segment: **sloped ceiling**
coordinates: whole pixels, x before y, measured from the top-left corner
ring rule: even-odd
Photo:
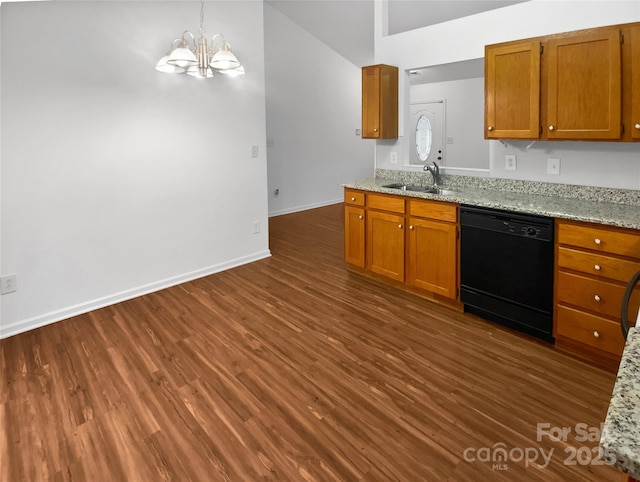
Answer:
[[[266,0],[267,3],[351,62],[358,66],[371,65],[374,61],[374,0]],[[389,0],[389,34],[395,34],[519,3],[528,0]]]

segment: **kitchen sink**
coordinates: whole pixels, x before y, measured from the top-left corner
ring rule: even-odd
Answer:
[[[392,189],[396,189],[405,191],[420,192],[432,194],[443,195],[453,195],[457,191],[445,189],[433,187],[428,187],[412,185],[408,185],[401,183],[393,183],[391,184],[384,185],[381,187]]]

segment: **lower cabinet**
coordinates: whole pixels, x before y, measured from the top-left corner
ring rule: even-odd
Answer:
[[[636,271],[640,271],[640,232],[633,230],[572,221],[556,220],[555,322],[554,326],[557,345],[604,365],[614,368],[618,363],[625,344],[620,325],[620,313],[626,285]],[[640,305],[640,289],[636,289],[631,297],[628,315],[634,321]]]
[[[365,208],[347,205],[345,207],[345,261],[350,264],[363,268],[365,267]]]
[[[366,220],[367,224],[366,237],[367,268],[371,271],[398,281],[404,282],[405,271],[404,267],[405,263],[405,220],[404,215],[368,210]]]
[[[426,200],[412,199],[408,201],[409,207],[409,246],[407,260],[408,272],[407,283],[451,299],[458,299],[458,204]]]
[[[375,193],[367,193],[345,189],[345,261],[350,264],[429,293],[453,300],[458,299],[458,204]]]

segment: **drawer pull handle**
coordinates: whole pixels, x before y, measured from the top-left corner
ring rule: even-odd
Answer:
[[[374,132],[378,132],[378,128],[374,128],[373,130]]]
[[[600,296],[596,294],[594,297],[594,299],[596,302],[600,302],[601,298]]]
[[[364,218],[362,217],[364,216],[360,215],[359,214],[358,219],[362,220]]]
[[[634,127],[636,128],[634,129],[640,130],[640,123],[636,123]]]
[[[493,131],[494,127],[493,129],[493,126],[488,126],[487,130],[489,131]]]
[[[411,230],[414,230],[414,226],[412,225],[411,224],[409,229]]]
[[[594,331],[593,334],[593,335],[595,338],[599,338],[600,336],[599,332],[598,331]]]
[[[356,197],[352,197],[351,200],[351,201],[355,201],[356,199]]]
[[[402,227],[402,224],[399,224],[398,227],[400,229],[402,229],[403,225]]]
[[[554,131],[555,129],[556,128],[552,125],[549,125],[548,130],[550,131]]]
[[[601,240],[599,238],[595,238],[594,241],[596,245],[600,245],[601,244]]]
[[[597,264],[594,267],[594,268],[596,271],[600,271],[601,270],[601,266]]]

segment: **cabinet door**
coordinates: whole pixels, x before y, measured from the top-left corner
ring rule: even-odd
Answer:
[[[381,65],[362,67],[362,138],[379,139],[397,139],[398,135],[398,68],[393,66]]]
[[[405,244],[405,220],[404,216],[368,210],[366,221],[366,248],[367,268],[374,272],[388,277],[398,281],[404,282]]]
[[[549,139],[618,139],[621,135],[621,38],[619,30],[606,30],[604,31],[549,40],[545,51],[548,55],[547,135]]]
[[[540,119],[540,42],[534,41],[505,46],[487,46],[485,50],[485,138],[520,138],[535,139],[539,137]]]
[[[639,25],[632,28],[630,38],[631,36],[631,48],[632,56],[631,73],[632,77],[631,86],[631,124],[631,137],[634,139],[640,139],[640,25]]]
[[[409,232],[408,283],[449,298],[455,299],[457,295],[457,226],[453,224],[416,218],[411,218]]]
[[[365,267],[365,209],[352,206],[345,206],[345,261],[350,264],[363,268]]]

